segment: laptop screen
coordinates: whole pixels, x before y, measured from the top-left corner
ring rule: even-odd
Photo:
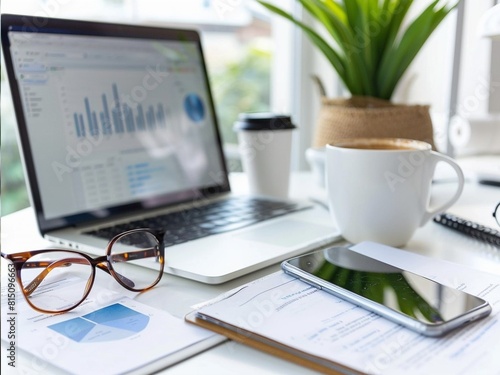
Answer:
[[[58,225],[122,213],[134,208],[152,208],[206,195],[207,192],[219,192],[228,190],[227,176],[200,44],[196,33],[129,26],[113,26],[73,21],[61,21],[61,26],[55,21],[44,28],[34,29],[13,26],[6,30],[11,62],[11,81],[18,86],[13,90],[25,159],[39,217],[44,222]]]

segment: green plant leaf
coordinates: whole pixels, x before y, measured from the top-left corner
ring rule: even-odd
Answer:
[[[256,0],[271,11],[289,20],[302,29],[304,32],[326,57],[352,95],[362,95],[373,96],[384,99],[390,99],[398,82],[423,45],[435,29],[457,4],[450,7],[438,6],[439,0],[434,1],[404,29],[403,22],[414,0],[298,0],[309,14],[323,25],[333,40],[329,43],[310,27],[279,8],[266,1]]]
[[[372,41],[368,32],[368,9],[366,0],[359,0],[357,1],[345,1],[344,4],[349,24],[349,28],[351,33],[351,49],[350,53],[352,53],[356,62],[357,68],[357,73],[361,77],[365,95],[375,95],[373,77],[375,70],[375,66],[373,66]]]
[[[343,80],[349,83],[349,87],[356,91],[353,93],[373,93],[372,80],[370,80],[369,70],[363,58],[363,48],[356,43],[355,33],[348,25],[342,22],[331,12],[329,8],[325,6],[322,0],[298,0],[306,9],[321,22],[334,38],[341,49],[343,53],[344,65],[349,67]]]
[[[377,71],[383,56],[383,51],[385,51],[387,45],[392,43],[389,39],[390,32],[394,22],[394,4],[392,0],[384,0],[378,8],[376,4],[372,4],[369,13],[369,20],[368,31],[372,40],[371,44],[372,50],[372,63],[375,68],[374,70]],[[376,77],[374,77],[375,90],[377,91],[377,84]]]
[[[299,0],[303,7],[323,25],[332,36],[339,46],[342,46],[343,42],[343,39],[339,32],[338,28],[333,25],[335,17],[332,18],[329,13],[329,9],[325,7],[326,10],[321,8],[322,5],[320,1],[310,0]]]
[[[366,17],[366,23],[364,26],[364,38],[369,38],[370,41],[369,48],[367,55],[369,65],[372,69],[370,72],[374,88],[376,82],[373,78],[378,62],[380,36],[382,29],[380,23],[380,13],[381,9],[378,4],[378,0],[367,0],[365,9]]]
[[[402,23],[409,9],[413,2],[413,0],[403,0],[392,2],[389,0],[384,4],[386,11],[385,16],[387,19],[387,26],[384,31],[384,35],[381,35],[381,41],[379,42],[381,53],[377,64],[378,68],[377,75],[375,78],[376,82],[377,97],[385,99],[389,99],[392,94],[391,92],[389,96],[382,94],[384,83],[386,83],[388,79],[388,74],[390,74],[389,68],[385,68],[389,62],[393,58],[394,50],[394,45],[401,28]],[[381,13],[380,17],[384,17],[384,13]]]
[[[409,9],[413,2],[413,0],[398,0],[400,1],[390,2],[383,5],[387,7],[387,15],[390,19],[390,22],[387,23],[387,34],[385,44],[386,42],[386,49],[392,47],[397,36],[401,29],[402,23]]]
[[[399,71],[401,71],[401,67],[406,54],[420,47],[417,43],[419,39],[425,41],[426,39],[427,32],[431,24],[431,18],[433,14],[435,4],[440,0],[436,0],[428,6],[425,11],[418,16],[408,27],[402,36],[399,43],[394,43],[384,59],[382,63],[379,75],[379,80],[381,84],[381,93],[385,93],[386,96],[393,88]]]
[[[361,89],[356,80],[351,81],[349,73],[352,69],[346,70],[346,65],[344,59],[317,33],[308,26],[297,20],[292,16],[286,12],[267,2],[258,0],[259,3],[271,11],[289,20],[293,23],[301,28],[311,40],[316,45],[329,61],[337,72],[349,91],[353,93],[361,93]]]
[[[382,61],[378,75],[378,80],[380,89],[379,93],[381,98],[390,98],[397,84],[406,70],[429,37],[435,29],[445,17],[454,7],[449,8],[443,7],[435,9],[440,0],[435,0],[408,26],[401,38],[399,43],[395,43],[387,53]]]
[[[345,11],[343,7],[333,0],[325,0],[323,1],[325,5],[328,9],[329,9],[333,16],[334,16],[341,22],[345,24],[347,23],[347,17],[345,13]]]
[[[362,17],[363,19],[362,11],[361,7],[358,1],[344,1],[344,4],[345,10],[350,27],[353,30],[361,25],[362,25]]]

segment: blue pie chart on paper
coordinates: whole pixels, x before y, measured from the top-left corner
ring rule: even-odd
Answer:
[[[143,330],[148,325],[149,317],[134,310],[117,303],[95,311],[86,315],[61,322],[47,327],[73,340],[80,343],[113,341],[127,338]]]
[[[194,93],[191,93],[186,96],[184,100],[184,108],[188,116],[192,121],[197,122],[202,121],[205,116],[205,110],[203,102],[200,97],[200,96]]]

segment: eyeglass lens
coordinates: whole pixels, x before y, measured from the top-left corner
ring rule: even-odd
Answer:
[[[138,291],[145,289],[153,285],[162,273],[162,265],[158,260],[159,252],[158,254],[160,244],[154,235],[145,231],[134,231],[126,234],[122,236],[112,245],[110,253],[110,263],[118,282],[127,288]],[[158,272],[146,271],[142,268],[137,267],[138,265],[151,269]]]
[[[30,257],[24,264],[21,270],[20,276],[25,295],[32,305],[37,308],[49,312],[58,312],[68,310],[82,302],[91,286],[94,274],[94,269],[90,261],[82,255],[76,252],[55,250],[48,252],[44,252]],[[163,269],[161,264],[158,260],[160,244],[154,235],[145,231],[136,231],[123,235],[113,243],[109,252],[109,258],[111,267],[110,272],[120,284],[131,290],[141,291],[150,287],[157,283],[161,277]],[[138,264],[143,265],[158,272],[153,272],[139,268]]]
[[[87,290],[89,280],[92,278],[93,270],[92,266],[88,259],[77,253],[73,253],[65,251],[51,251],[33,256],[24,264],[21,270],[21,280],[25,295],[32,305],[42,310],[58,312],[65,310],[77,305],[81,302],[85,295]]]

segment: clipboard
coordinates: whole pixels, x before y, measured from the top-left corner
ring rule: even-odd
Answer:
[[[327,360],[324,358],[312,355],[250,331],[237,327],[233,326],[222,321],[209,320],[201,317],[196,310],[185,316],[185,320],[188,322],[215,332],[228,338],[235,341],[272,355],[325,374],[334,375],[350,374],[361,375],[366,375],[364,373],[341,364]]]

